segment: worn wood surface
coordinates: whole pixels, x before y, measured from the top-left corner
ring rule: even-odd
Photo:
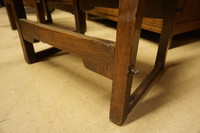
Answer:
[[[90,37],[73,32],[64,30],[50,26],[34,22],[29,21],[25,19],[21,19],[20,22],[21,31],[25,39],[31,42],[35,39],[39,40],[45,43],[47,43],[55,47],[66,51],[72,54],[82,57],[83,60],[86,67],[109,78],[112,78],[112,68],[114,53],[114,47],[115,43],[111,41]]]
[[[129,111],[133,110],[132,109],[145,94],[149,89],[156,78],[162,70],[164,67],[168,49],[171,43],[170,42],[171,40],[174,27],[175,24],[177,19],[175,18],[179,15],[177,12],[176,8],[178,4],[179,0],[168,0],[168,2],[166,5],[165,15],[164,16],[162,30],[158,48],[157,56],[155,64],[153,69],[146,77],[143,81],[135,90],[130,96]]]
[[[144,10],[144,0],[129,0],[125,1],[120,1],[119,14],[119,18],[117,30],[117,35],[115,52],[114,63],[113,73],[113,77],[112,94],[111,99],[110,116],[110,120],[114,123],[120,125],[124,122],[128,114],[129,102],[129,98],[131,90],[133,75],[134,74],[130,72],[130,67],[135,67],[135,63],[137,54],[139,37],[140,37],[140,32]]]
[[[172,33],[176,18],[180,15],[176,9],[179,0],[171,0],[165,1],[165,8],[156,8],[154,12],[162,10],[163,26],[156,60],[154,68],[132,95],[131,93],[130,95],[135,66],[138,48],[138,44],[143,17],[145,13],[145,9],[149,6],[145,6],[145,0],[120,0],[119,5],[119,17],[118,21],[116,43],[107,40],[91,37],[81,34],[81,30],[79,30],[80,33],[65,30],[36,22],[34,22],[27,20],[23,6],[22,0],[14,1],[16,0],[11,0],[10,5],[11,9],[14,13],[15,22],[18,30],[25,58],[28,63],[32,63],[47,53],[52,53],[58,51],[60,49],[81,57],[85,66],[89,69],[113,80],[112,89],[110,109],[110,120],[117,125],[123,124],[129,112],[138,102],[143,96],[164,66],[168,48],[170,43],[171,33]],[[112,6],[109,3],[114,1],[103,1],[94,0],[89,3],[83,3],[86,5],[81,5],[81,2],[86,0],[78,0],[80,1],[73,0],[76,4],[74,8],[78,14],[83,7],[86,9],[92,5],[101,6]],[[35,53],[32,43],[37,40],[50,44],[58,49],[53,48],[44,53],[43,52]],[[158,0],[154,6],[163,5],[163,0]],[[82,24],[80,20],[78,24]],[[151,2],[155,0],[148,0]]]
[[[176,8],[178,4],[179,0],[168,0],[168,4],[167,2],[166,7],[164,18],[161,35],[160,37],[158,51],[156,60],[155,67],[159,64],[162,64],[162,67],[164,67],[167,54],[168,49],[170,46],[172,40],[171,40],[173,35],[174,29],[174,27],[176,23],[177,19],[176,19],[179,15],[180,12],[177,12]]]

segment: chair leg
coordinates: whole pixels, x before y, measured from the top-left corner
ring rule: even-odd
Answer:
[[[28,64],[34,63],[45,57],[56,53],[60,51],[59,49],[53,47],[53,48],[46,49],[42,51],[40,51],[36,53],[34,49],[33,42],[35,42],[35,40],[33,37],[30,42],[30,39],[29,41],[25,40],[22,34],[21,28],[19,23],[19,19],[25,18],[26,20],[26,16],[23,3],[22,0],[7,0],[5,1],[9,1],[9,6],[12,8],[10,8],[14,17],[14,19],[18,32],[21,43],[22,48],[25,60]]]
[[[18,32],[20,39],[23,52],[24,56],[25,59],[27,63],[32,63],[36,62],[36,58],[34,49],[33,44],[25,40],[22,35],[19,23],[19,19],[22,18],[26,18],[26,16],[24,6],[22,0],[7,0],[5,1],[9,1],[5,3],[9,3],[9,6],[11,10],[14,20],[15,23],[18,30]]]
[[[132,83],[133,76],[134,72],[130,70],[134,70],[136,58],[141,27],[144,7],[144,0],[127,0],[125,1],[121,0],[119,6],[119,17],[117,29],[117,33],[116,44],[114,61],[113,72],[113,77],[112,94],[111,98],[110,115],[110,120],[114,123],[118,125],[122,125],[125,120],[128,114],[129,110],[130,95]],[[137,12],[139,12],[137,16],[136,18],[136,15]],[[139,10],[134,10],[137,9]]]
[[[155,66],[156,67],[161,65],[163,70],[165,64],[167,53],[168,50],[171,44],[172,40],[172,36],[174,27],[176,23],[177,17],[179,17],[180,13],[176,9],[179,0],[169,0],[168,5],[166,5],[167,9],[166,10],[165,16],[163,20],[162,32],[161,33],[160,37],[159,44]]]
[[[121,0],[119,8],[119,18],[117,30],[117,38],[116,43],[114,63],[113,74],[113,84],[111,100],[110,115],[110,120],[117,125],[121,125],[125,120],[129,112],[138,102],[147,91],[149,87],[156,78],[161,70],[162,70],[164,66],[168,48],[169,46],[173,31],[173,27],[175,24],[175,18],[179,15],[176,12],[176,8],[179,0],[169,0],[168,3],[165,16],[164,18],[164,22],[161,36],[156,60],[154,68],[140,85],[135,89],[134,93],[130,94],[131,90],[132,82],[133,77],[138,46],[138,43],[143,14],[144,4],[144,0],[133,0],[123,1]],[[133,9],[138,9],[137,11]],[[135,16],[137,12],[137,17]]]
[[[16,30],[17,28],[14,20],[14,16],[11,9],[9,2],[9,1],[6,0],[4,1],[7,13],[10,24],[12,30]]]
[[[34,4],[35,4],[34,7],[35,5],[36,14],[38,21],[38,22],[42,23],[46,23],[45,14],[45,10],[43,4],[43,2],[41,1],[35,1]]]
[[[73,6],[75,19],[76,27],[76,31],[83,34],[86,32],[86,24],[85,13],[80,9],[79,4],[79,0],[73,0]]]
[[[50,11],[48,9],[47,5],[46,0],[41,0],[41,4],[44,10],[46,18],[46,22],[49,23],[53,23],[53,22]]]

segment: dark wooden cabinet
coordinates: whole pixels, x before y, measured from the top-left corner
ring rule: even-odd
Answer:
[[[200,0],[180,0],[177,9],[179,12],[176,19],[176,23],[174,27],[173,34],[174,35],[190,31],[200,29]],[[108,19],[115,21],[118,21],[118,9],[116,8],[105,8],[97,7],[92,10],[88,11],[87,14],[87,15],[90,20],[91,15],[93,15]],[[161,33],[162,25],[163,21],[162,19],[152,18],[148,18],[146,17],[143,19],[142,28],[143,29],[158,33]]]

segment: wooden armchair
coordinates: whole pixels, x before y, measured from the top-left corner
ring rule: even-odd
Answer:
[[[176,8],[179,0],[109,0],[73,0],[73,3],[77,12],[90,9],[96,6],[105,7],[119,7],[119,16],[117,30],[116,42],[114,42],[98,38],[88,36],[78,33],[70,31],[65,31],[58,28],[31,21],[26,19],[26,15],[23,6],[22,0],[7,0],[14,16],[16,25],[18,30],[25,59],[27,63],[32,63],[39,61],[41,53],[35,53],[33,45],[34,40],[39,40],[49,44],[59,49],[67,51],[69,53],[77,55],[81,57],[86,68],[113,80],[111,101],[110,108],[110,120],[117,125],[123,124],[128,114],[141,98],[148,89],[151,84],[164,67],[167,52],[173,29],[175,19],[179,12]],[[161,35],[156,59],[154,68],[144,80],[131,95],[132,80],[136,72],[135,68],[135,64],[138,48],[138,44],[143,16],[148,16],[160,18],[163,18],[163,26]],[[45,55],[46,51],[41,55]]]

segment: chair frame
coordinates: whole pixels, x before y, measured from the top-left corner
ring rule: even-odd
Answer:
[[[18,31],[24,55],[26,62],[30,64],[38,61],[42,58],[57,51],[56,49],[57,48],[68,52],[69,53],[77,55],[81,57],[86,68],[113,80],[112,89],[110,109],[110,121],[118,125],[122,125],[127,117],[128,114],[144,95],[150,87],[150,86],[163,69],[166,61],[166,57],[170,42],[172,37],[171,37],[176,18],[179,14],[176,9],[179,0],[167,0],[169,1],[165,12],[162,32],[160,38],[155,64],[153,69],[139,86],[135,90],[131,95],[132,82],[135,72],[135,65],[137,54],[142,21],[143,16],[144,16],[145,0],[120,0],[119,5],[119,18],[117,28],[116,42],[106,40],[87,36],[79,33],[68,31],[43,24],[37,22],[33,22],[26,19],[26,15],[24,9],[22,0],[6,0],[12,12]],[[56,48],[35,53],[33,45],[36,39],[37,40],[50,44]],[[78,15],[80,10],[78,0],[74,0],[73,3]]]

